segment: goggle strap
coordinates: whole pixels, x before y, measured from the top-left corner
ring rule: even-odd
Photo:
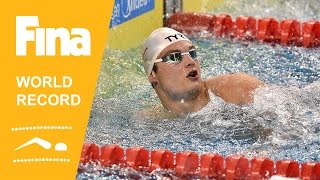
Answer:
[[[183,52],[185,53],[181,53],[181,56],[185,55],[189,55],[190,57],[190,52]]]

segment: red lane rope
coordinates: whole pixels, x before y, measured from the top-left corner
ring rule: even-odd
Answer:
[[[154,150],[150,152],[145,147],[132,147],[124,149],[118,145],[105,145],[101,147],[95,144],[85,143],[82,150],[80,161],[81,164],[93,163],[100,164],[105,167],[108,167],[112,165],[119,165],[122,167],[130,167],[139,170],[146,170],[150,172],[156,169],[167,169],[174,170],[178,177],[182,177],[186,175],[198,175],[205,178],[228,179],[264,179],[276,175],[287,177],[300,178],[304,180],[313,180],[320,179],[320,162],[311,162],[300,164],[293,160],[283,160],[275,162],[265,157],[258,157],[250,160],[242,155],[231,155],[224,157],[216,153],[206,153],[199,156],[197,153],[189,151],[179,152],[175,154],[168,150],[163,149],[159,150]]]
[[[267,18],[257,19],[251,16],[238,16],[234,22],[230,16],[231,15],[223,14],[217,15],[201,13],[191,13],[179,12],[171,15],[167,20],[167,26],[182,32],[189,34],[193,34],[206,31],[217,37],[225,37],[234,38],[242,40],[257,40],[264,42],[280,43],[282,45],[291,45],[308,47],[316,47],[320,46],[320,22],[312,20],[300,23],[298,20],[290,19],[278,21],[274,18]]]

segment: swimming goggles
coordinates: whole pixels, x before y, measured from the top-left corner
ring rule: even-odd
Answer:
[[[196,57],[197,59],[197,54],[196,49],[192,49],[188,52],[183,53],[179,52],[175,52],[171,53],[166,56],[162,57],[163,58],[157,59],[156,58],[155,63],[160,62],[164,62],[176,64],[180,62],[181,61],[182,61],[184,55],[189,55],[194,61]]]

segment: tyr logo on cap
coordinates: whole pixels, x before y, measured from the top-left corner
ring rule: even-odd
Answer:
[[[186,39],[186,38],[183,34],[179,33],[180,34],[171,35],[165,38],[163,38],[169,40],[169,42],[172,42],[172,39],[170,38],[173,38],[173,40],[178,40],[180,38]]]

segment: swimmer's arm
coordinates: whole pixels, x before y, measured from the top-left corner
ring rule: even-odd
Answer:
[[[233,74],[221,75],[208,79],[206,82],[207,87],[216,95],[220,97],[225,101],[229,103],[240,104],[245,104],[252,103],[253,101],[253,91],[264,84],[262,81],[253,76],[243,73],[237,73]]]

